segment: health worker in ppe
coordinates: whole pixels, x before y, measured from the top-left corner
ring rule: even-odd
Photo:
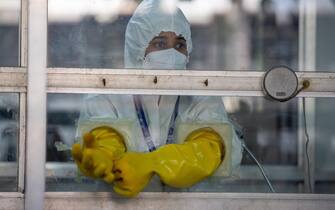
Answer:
[[[158,175],[162,182],[170,186],[179,188],[192,186],[207,177],[213,174],[225,164],[226,169],[234,169],[241,163],[242,151],[241,143],[234,130],[225,111],[221,97],[193,96],[146,96],[114,95],[91,95],[85,99],[78,123],[78,136],[83,138],[81,142],[73,145],[72,154],[80,170],[84,175],[104,181],[113,185],[114,191],[124,196],[134,196],[144,189],[154,175]],[[124,59],[126,68],[147,69],[162,69],[185,70],[192,48],[190,25],[182,12],[179,8],[166,10],[160,0],[143,0],[134,13],[127,26],[125,37],[125,50]]]

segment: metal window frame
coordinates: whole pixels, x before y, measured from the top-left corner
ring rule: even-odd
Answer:
[[[317,0],[311,0],[308,1],[304,0],[300,0],[299,15],[299,25],[300,23],[299,32],[299,68],[304,69],[309,72],[315,72],[316,64],[316,31],[317,27],[316,23],[317,15]],[[305,136],[304,129],[299,129],[298,134],[299,166],[304,168],[305,172],[305,183],[304,187],[306,192],[314,192],[315,182],[315,150],[316,144],[315,139],[316,135],[315,128],[315,120],[316,116],[315,110],[316,106],[315,105],[316,101],[315,98],[305,98],[305,108],[308,115],[306,115],[306,126],[308,131],[309,139],[309,145],[306,152],[305,144],[307,140]],[[298,107],[299,113],[298,122],[298,126],[302,128],[304,127],[303,100],[299,99]],[[309,156],[309,162],[307,159],[307,153]],[[308,183],[312,183],[310,187]]]
[[[46,193],[45,209],[77,209],[79,205],[82,210],[89,210],[94,206],[95,209],[113,209],[128,210],[157,209],[167,210],[170,209],[192,209],[196,210],[211,209],[246,209],[250,210],[269,209],[302,209],[306,210],[325,209],[332,209],[335,205],[334,197],[329,195],[317,195],[295,194],[275,194],[253,193],[141,193],[138,197],[130,199],[122,198],[112,193],[82,193],[60,192],[58,193]]]
[[[265,72],[255,71],[194,71],[146,70],[124,69],[91,69],[69,68],[47,68],[47,74],[48,86],[46,91],[49,93],[89,93],[112,94],[147,94],[151,95],[155,94],[170,95],[204,95],[227,96],[264,96],[261,82]],[[311,87],[301,92],[297,97],[335,97],[335,72],[308,72],[301,71],[296,73],[301,86],[303,80],[310,80]],[[4,81],[0,87],[0,92],[10,92],[27,93],[27,73],[25,68],[0,67],[0,79]]]
[[[45,93],[76,93],[127,94],[159,94],[239,96],[263,96],[261,82],[264,72],[230,71],[151,71],[139,70],[53,68],[46,68],[46,62],[47,0],[21,0],[20,35],[20,68],[6,68],[0,67],[0,92],[12,92],[19,93],[20,114],[19,127],[18,192],[10,193],[0,193],[1,209],[43,209],[44,194],[46,194],[44,208],[49,209],[74,209],[80,205],[89,208],[100,206],[102,210],[112,206],[122,209],[144,208],[148,207],[167,208],[176,207],[203,209],[209,202],[220,209],[224,207],[233,208],[249,208],[253,209],[268,208],[270,204],[272,209],[310,209],[335,207],[335,195],[301,194],[219,193],[143,193],[135,199],[125,201],[120,197],[106,193],[44,192],[45,177],[44,173],[44,161],[39,161],[35,165],[34,161],[38,159],[43,160],[43,152],[35,156],[31,156],[33,151],[29,150],[36,142],[41,143],[38,148],[45,146],[45,139],[41,138],[33,142],[34,135],[30,134],[26,135],[27,129],[34,127],[34,123],[38,124],[37,132],[39,136],[45,136],[46,130],[41,126],[45,120],[45,113],[38,116],[39,123],[28,116],[38,113],[30,108],[34,105],[30,101],[32,97],[31,88],[42,87],[38,92],[41,97],[41,108],[45,107]],[[308,72],[308,70],[315,69],[315,61],[309,59],[315,58],[315,41],[307,43],[315,38],[315,14],[307,15],[306,10],[315,8],[316,0],[300,0],[302,14],[301,25],[299,34],[303,35],[311,27],[314,33],[309,36],[299,40],[300,52],[306,51],[306,53],[299,53],[300,59],[299,69],[306,72],[297,72],[300,85],[302,80],[307,79],[312,83],[311,87],[297,96],[300,97],[335,97],[335,73],[319,72]],[[32,190],[34,182],[30,177],[32,173],[31,168],[39,170],[37,175],[39,190],[35,198],[36,189]],[[28,58],[28,51],[32,52],[34,48],[42,53],[42,58],[33,53]],[[39,25],[30,25],[34,20],[41,21]],[[42,38],[42,43],[34,43],[35,38]],[[44,76],[40,77],[35,73],[48,72]],[[38,82],[46,83],[47,78],[47,87],[43,89],[43,84],[38,84]],[[47,164],[47,174],[49,169],[53,165]],[[37,34],[38,29],[43,33]],[[300,162],[305,160],[300,158]],[[37,59],[41,60],[36,63]]]
[[[21,143],[25,143],[25,171],[24,196],[25,194],[24,207],[27,210],[42,210],[44,207],[45,181],[46,140],[46,105],[47,95],[46,91],[47,83],[47,72],[46,68],[47,64],[47,24],[48,16],[47,11],[48,0],[29,0],[27,10],[27,39],[27,50],[23,49],[24,54],[26,51],[27,63],[27,71],[26,75],[27,79],[27,93],[26,108],[27,112],[26,117],[26,141]],[[25,56],[21,59],[25,60]]]
[[[22,68],[18,71],[25,73],[19,76],[20,80],[25,80],[23,81],[19,81],[18,85],[25,85],[23,86],[13,86],[18,87],[23,91],[19,93],[19,134],[18,143],[19,147],[18,152],[18,183],[18,193],[24,193],[25,185],[25,170],[26,134],[26,107],[27,99],[26,101],[27,96],[26,91],[26,80],[27,76],[26,76],[28,60],[27,56],[28,52],[28,0],[21,0],[21,7],[19,29],[20,27],[19,42],[19,50],[20,54],[19,59],[19,66]]]
[[[113,94],[136,94],[187,95],[207,95],[230,96],[263,96],[261,81],[265,72],[249,71],[194,71],[190,70],[186,71],[154,70],[150,71],[146,70],[124,69],[120,70],[116,69],[96,69],[48,68],[48,92],[55,93],[90,93]],[[335,78],[335,73],[296,72],[301,86],[303,80],[309,80],[312,86],[297,96],[299,97],[335,97],[335,85],[333,81]]]

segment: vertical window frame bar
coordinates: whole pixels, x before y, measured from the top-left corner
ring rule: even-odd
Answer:
[[[18,192],[23,193],[25,188],[25,166],[26,132],[26,107],[27,103],[26,96],[26,92],[22,92],[24,93],[19,93],[19,129],[18,148]],[[20,51],[19,60],[19,67],[27,67],[27,55],[28,51],[27,47],[28,29],[28,0],[21,0],[20,14],[19,35],[19,53]]]
[[[315,136],[316,138],[315,129],[315,107],[316,98],[305,98],[306,112],[307,129],[309,136],[309,146],[308,151],[309,157],[309,161],[307,160],[305,148],[306,144],[306,139],[304,131],[303,100],[299,98],[299,103],[298,107],[299,113],[299,127],[303,129],[298,130],[298,159],[299,157],[298,164],[299,166],[304,168],[304,172],[305,176],[304,181],[304,188],[306,192],[314,193],[315,183]],[[316,56],[315,52],[316,48],[316,36],[317,0],[299,0],[299,7],[299,70],[302,70],[311,72],[315,72],[316,66]],[[312,184],[309,187],[309,181]]]
[[[19,144],[18,157],[18,192],[23,193],[24,193],[25,185],[25,168],[26,140],[26,101],[27,103],[26,97],[26,93],[19,93],[19,139],[18,146]]]
[[[27,50],[28,42],[28,17],[28,0],[21,0],[20,16],[19,31],[19,54],[20,52],[19,59],[19,66],[22,67],[27,67],[27,56],[28,48]]]
[[[40,210],[44,209],[45,174],[46,132],[46,89],[47,79],[46,71],[47,61],[47,0],[29,0],[28,5],[28,46],[27,61],[28,67],[27,76],[27,131],[26,152],[25,197],[25,210]]]

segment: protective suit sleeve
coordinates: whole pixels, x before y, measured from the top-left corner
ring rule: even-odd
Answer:
[[[116,178],[114,184],[114,190],[119,194],[126,196],[136,196],[149,182],[151,177],[156,173],[164,183],[170,186],[180,188],[189,187],[193,185],[214,173],[224,158],[225,153],[225,149],[222,143],[220,135],[210,128],[202,128],[192,132],[186,139],[183,144],[171,144],[163,146],[151,153],[125,153],[123,157],[118,161],[116,161],[114,171]]]
[[[222,97],[206,96],[182,96],[180,104],[180,111],[178,116],[181,123],[193,123],[195,122],[201,124],[229,123],[234,129],[232,141],[232,168],[234,176],[238,173],[238,167],[240,166],[242,158],[242,151],[243,151],[240,137],[236,133],[234,124],[230,120],[227,114],[223,103],[222,102]]]
[[[86,176],[97,179],[102,179],[108,183],[112,183],[114,179],[113,168],[114,161],[120,158],[122,154],[126,151],[126,147],[124,143],[123,137],[114,129],[110,127],[104,126],[100,126],[83,135],[83,144],[74,144],[72,147],[72,155],[77,165],[79,170]]]

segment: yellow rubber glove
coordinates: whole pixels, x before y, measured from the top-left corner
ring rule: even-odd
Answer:
[[[102,126],[94,129],[87,133],[83,135],[83,144],[74,144],[72,147],[72,155],[80,171],[86,176],[97,179],[102,179],[108,183],[112,183],[115,177],[112,171],[113,169],[114,161],[120,158],[123,153],[126,152],[126,147],[122,135],[118,133],[115,129],[106,126]]]
[[[157,150],[153,155],[156,162],[155,167],[155,171],[164,183],[170,186],[180,188],[189,187],[209,176],[213,174],[223,160],[225,153],[223,142],[220,135],[211,128],[202,128],[194,131],[186,138],[185,143],[180,145],[176,144],[167,145]]]
[[[162,181],[167,185],[179,188],[192,186],[212,174],[218,167],[224,158],[225,150],[220,135],[211,128],[202,128],[194,131],[188,136],[183,144],[171,144],[163,146],[153,152],[147,153],[125,153],[121,159],[115,162],[114,170],[116,178],[114,184],[114,190],[119,194],[126,196],[134,196],[144,189],[149,182],[151,178],[155,173],[159,175]]]
[[[135,196],[141,191],[142,191],[149,182],[151,178],[154,174],[153,167],[154,169],[154,164],[150,153],[128,152],[123,155],[123,157],[119,160],[115,162],[114,171],[115,177],[114,186],[113,188],[115,192],[121,195],[129,197]]]

